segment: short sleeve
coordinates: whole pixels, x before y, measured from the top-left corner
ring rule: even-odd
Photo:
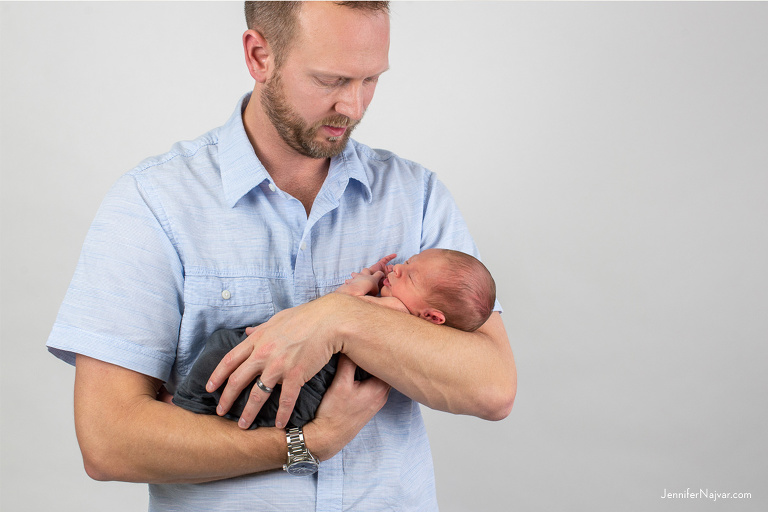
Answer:
[[[142,188],[135,175],[127,174],[114,185],[102,203],[86,237],[76,270],[47,343],[49,352],[73,365],[77,353],[124,367],[166,381],[174,363],[183,308],[183,268],[160,204],[152,201],[151,194]]]
[[[446,248],[461,251],[478,257],[478,251],[470,235],[465,222],[452,196],[446,186],[438,180],[435,174],[430,172],[425,172],[425,187],[424,212],[422,234],[422,251],[431,248]]]
[[[434,173],[425,172],[424,213],[422,231],[421,251],[432,248],[442,248],[460,251],[481,259],[478,249],[471,236],[463,217],[447,187],[438,179]],[[497,299],[494,307],[494,311],[503,311]]]

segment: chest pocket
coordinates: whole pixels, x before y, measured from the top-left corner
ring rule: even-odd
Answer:
[[[344,284],[346,278],[335,278],[319,283],[316,287],[316,293],[317,297],[320,297],[332,292],[333,292],[339,287]]]
[[[275,313],[269,278],[257,277],[222,277],[206,275],[189,275],[185,277],[184,294],[184,311],[180,328],[176,362],[176,371],[185,376],[192,364],[204,347],[205,341],[214,331],[225,328],[229,329],[264,323]]]

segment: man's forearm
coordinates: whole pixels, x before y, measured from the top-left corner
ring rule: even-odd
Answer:
[[[516,392],[516,370],[513,356],[500,315],[494,312],[485,325],[471,333],[437,325],[350,297],[341,307],[345,314],[338,324],[339,333],[344,341],[343,352],[359,365],[413,399],[435,409],[461,414],[468,414],[491,420],[504,419],[511,410]]]
[[[284,431],[272,428],[245,431],[238,428],[235,422],[214,416],[196,414],[154,399],[160,382],[132,371],[78,355],[75,393],[75,410],[76,428],[86,470],[91,477],[100,480],[113,480],[156,483],[188,483],[210,481],[279,468],[286,459],[286,444]]]
[[[514,360],[500,315],[496,313],[477,331],[469,333],[433,324],[422,319],[367,302],[361,298],[338,293],[330,293],[316,300],[279,312],[267,322],[252,329],[247,339],[230,351],[213,372],[207,388],[210,392],[226,384],[219,401],[223,412],[227,412],[246,384],[260,375],[267,386],[282,383],[280,405],[276,418],[276,424],[286,424],[302,385],[321,369],[334,352],[343,352],[364,369],[383,380],[408,396],[432,408],[460,414],[468,414],[491,420],[500,420],[510,413],[516,391],[516,374]],[[241,417],[247,417],[246,425],[255,418],[264,401],[262,394],[252,394]]]

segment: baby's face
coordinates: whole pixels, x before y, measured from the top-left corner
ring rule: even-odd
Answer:
[[[430,297],[434,284],[444,273],[444,259],[438,250],[430,249],[409,258],[405,263],[394,265],[393,271],[388,274],[383,281],[380,292],[382,296],[392,296],[398,298],[412,314],[419,316],[424,309],[430,307],[426,300]]]

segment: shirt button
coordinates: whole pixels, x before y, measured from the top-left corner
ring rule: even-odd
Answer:
[[[228,300],[231,298],[231,294],[229,290],[226,290],[222,291],[221,295],[224,300]]]
[[[269,189],[273,192],[277,191],[276,190],[276,186],[273,183],[269,183]]]
[[[302,242],[300,246],[300,250],[303,251],[306,249],[306,242]]]

